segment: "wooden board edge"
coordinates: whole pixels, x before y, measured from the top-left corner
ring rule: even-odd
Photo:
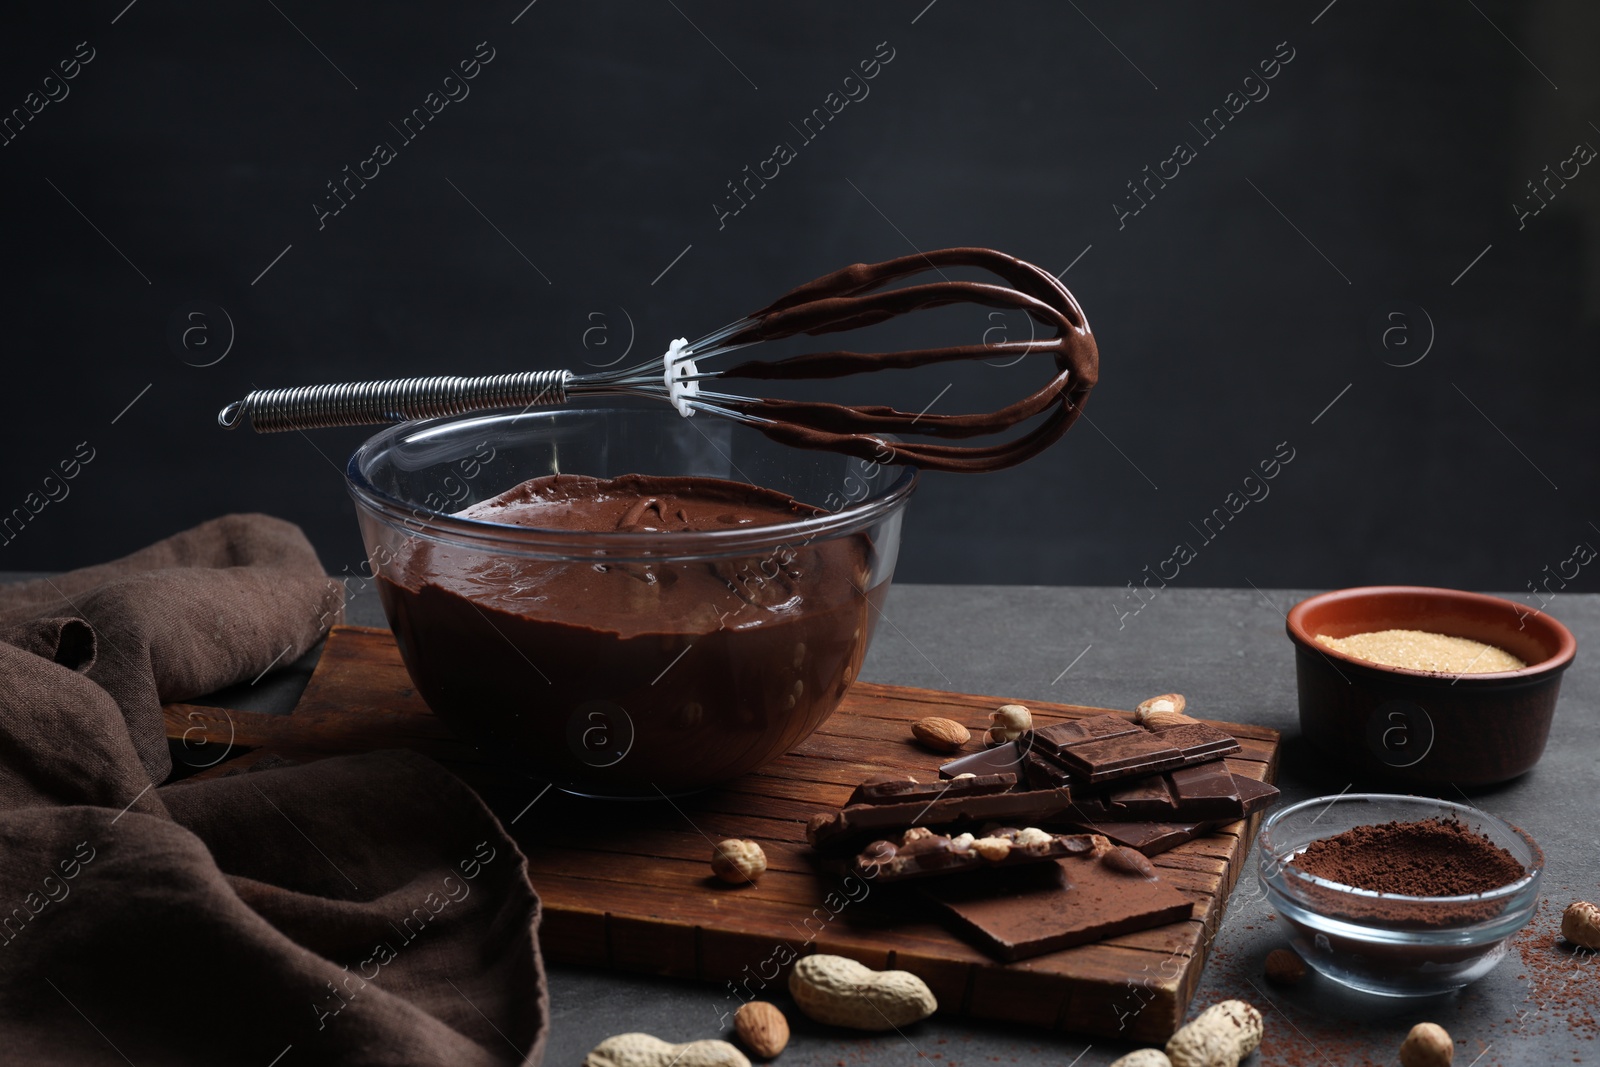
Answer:
[[[906,969],[929,984],[943,1014],[1028,1025],[1070,1033],[1148,1043],[1162,1043],[1179,1025],[1193,990],[1180,977],[1131,980],[1125,984],[1076,982],[1064,977],[1033,974],[989,961],[978,962],[943,959],[913,950],[877,945],[824,932],[798,950],[765,934],[666,921],[642,929],[638,921],[600,911],[546,912],[539,936],[546,961],[660,976],[663,945],[692,949],[693,969],[668,975],[722,986],[725,991],[718,1004],[731,1015],[744,1001],[771,996],[770,989],[783,989],[792,960],[814,952],[846,956],[876,969]]]

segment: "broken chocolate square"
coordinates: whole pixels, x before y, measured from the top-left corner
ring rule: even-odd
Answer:
[[[1145,857],[1120,845],[1103,854],[1067,857],[1054,862],[995,872],[983,879],[949,879],[930,883],[922,892],[942,909],[955,927],[986,951],[1005,961],[1018,960],[1188,918],[1193,910],[1190,900],[1160,877]]]

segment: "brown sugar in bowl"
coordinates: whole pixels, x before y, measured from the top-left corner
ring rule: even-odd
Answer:
[[[1543,753],[1556,705],[1562,674],[1575,657],[1576,642],[1569,630],[1550,616],[1504,598],[1440,588],[1412,586],[1374,586],[1338,590],[1305,599],[1289,611],[1285,628],[1295,647],[1300,719],[1303,733],[1318,749],[1368,777],[1392,783],[1482,785],[1508,780],[1531,770]],[[1506,650],[1528,665],[1520,670],[1474,674],[1445,674],[1385,666],[1359,659],[1316,642],[1319,635],[1337,638],[1390,629],[1417,630],[1473,639]]]

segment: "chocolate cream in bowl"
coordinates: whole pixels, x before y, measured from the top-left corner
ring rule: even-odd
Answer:
[[[535,775],[574,791],[655,796],[734,777],[781,755],[804,739],[831,713],[858,671],[888,582],[868,589],[872,546],[864,534],[773,539],[775,546],[724,557],[655,560],[537,559],[413,538],[379,580],[379,588],[411,676],[430,707],[469,738],[520,762]],[[460,512],[458,517],[511,526],[578,532],[699,532],[748,529],[803,520],[825,512],[768,489],[714,478],[629,475],[610,479],[555,475],[534,479]]]

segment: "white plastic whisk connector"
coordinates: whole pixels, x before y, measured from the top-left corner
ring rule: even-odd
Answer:
[[[695,411],[688,401],[700,393],[699,373],[695,359],[681,355],[690,346],[687,338],[679,338],[672,341],[663,358],[664,371],[663,378],[669,400],[683,417],[692,417]]]

